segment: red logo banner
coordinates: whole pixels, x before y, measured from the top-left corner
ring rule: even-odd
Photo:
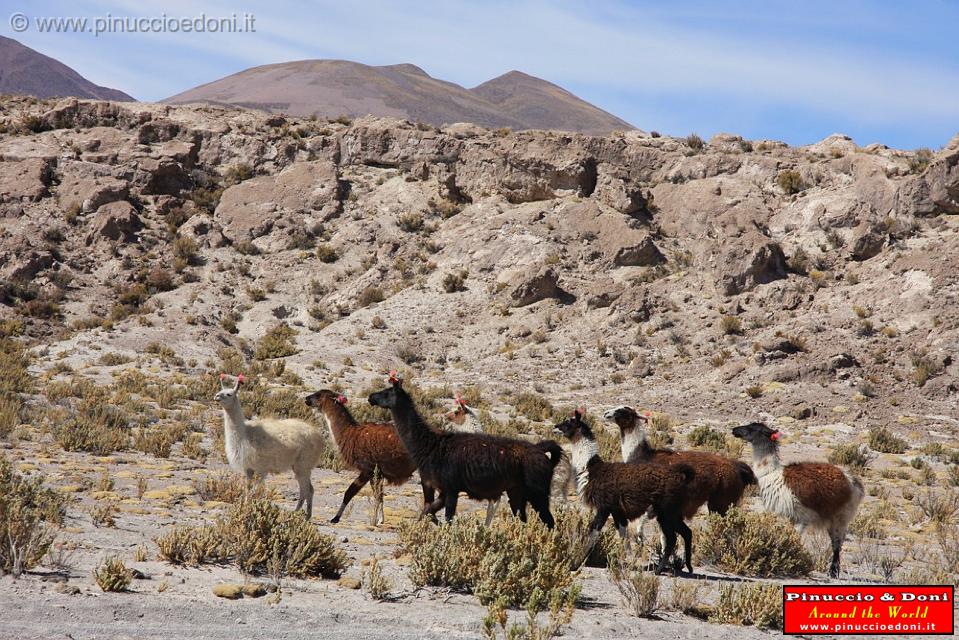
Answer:
[[[950,635],[954,633],[954,587],[950,585],[882,585],[878,586],[824,585],[785,585],[783,589],[784,634],[877,635]]]

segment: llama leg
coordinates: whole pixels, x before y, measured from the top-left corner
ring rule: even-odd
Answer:
[[[840,571],[840,558],[841,550],[845,537],[845,529],[841,527],[832,527],[829,532],[832,548],[832,559],[829,570],[829,577],[838,579]]]
[[[665,547],[659,561],[656,573],[660,573],[664,570],[674,551],[677,535],[672,522],[667,523],[660,519],[660,525],[665,543]]]
[[[680,520],[677,525],[679,532],[683,539],[684,545],[684,555],[685,565],[691,575],[693,572],[691,561],[692,553],[692,533],[690,529],[683,520]]]
[[[617,530],[624,543],[624,549],[627,555],[629,555],[631,551],[631,547],[628,532],[628,521],[620,514],[615,514],[612,516],[617,527]]]
[[[495,513],[501,499],[501,497],[494,500],[488,501],[486,518],[485,525],[487,527],[489,527],[494,519]]]
[[[434,502],[435,496],[435,492],[433,488],[425,483],[421,483],[423,495],[424,502],[423,503],[423,507],[421,511],[421,516],[426,514],[430,506]]]
[[[308,522],[312,516],[312,503],[314,490],[311,481],[311,471],[308,467],[307,469],[298,469],[295,471],[297,480],[299,487],[299,499],[295,510],[299,510],[303,506]]]
[[[588,557],[596,543],[603,527],[610,514],[609,510],[597,509],[596,513],[590,525],[586,551],[586,557]]]
[[[446,502],[446,495],[444,491],[440,491],[439,496],[428,505],[425,511],[425,513],[435,520],[435,515],[439,510],[443,508]]]
[[[555,521],[550,511],[549,504],[549,495],[543,496],[535,496],[530,499],[530,504],[537,513],[548,529],[552,529],[555,525]]]
[[[346,490],[340,507],[337,512],[331,520],[331,523],[338,523],[348,504],[359,491],[368,483],[372,476],[372,473],[362,471]]]
[[[507,492],[508,500],[511,511],[514,516],[519,518],[522,522],[526,522],[526,508],[527,500],[525,496],[514,489],[514,493]]]
[[[445,518],[447,522],[451,522],[455,516],[458,502],[458,493],[454,492],[451,492],[445,501]]]

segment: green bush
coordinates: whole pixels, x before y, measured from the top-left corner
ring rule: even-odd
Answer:
[[[698,562],[709,564],[731,573],[760,577],[780,576],[797,577],[808,575],[813,568],[813,559],[805,548],[798,533],[786,520],[768,512],[757,513],[733,507],[725,516],[710,514],[703,529],[696,536]]]
[[[16,576],[38,564],[47,552],[54,539],[56,528],[63,523],[65,500],[60,493],[44,487],[41,478],[29,478],[15,472],[10,462],[4,455],[0,454],[0,541],[0,574],[12,573]]]

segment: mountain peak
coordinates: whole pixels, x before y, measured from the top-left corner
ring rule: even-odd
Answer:
[[[122,91],[94,84],[69,67],[54,59],[38,52],[13,39],[0,36],[0,93],[31,95],[41,98],[72,96],[82,98],[121,101],[134,101],[135,99]]]
[[[549,82],[516,70],[511,71],[471,89],[432,76],[412,63],[376,66],[347,61],[307,60],[255,67],[194,88],[166,99],[167,103],[207,102],[248,107],[300,116],[336,117],[342,115],[357,117],[368,115],[404,118],[437,126],[459,122],[469,122],[491,128],[507,127],[515,129],[556,129],[593,134],[605,134],[617,129],[632,129],[629,124]]]

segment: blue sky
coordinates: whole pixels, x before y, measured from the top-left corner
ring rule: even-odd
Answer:
[[[881,142],[898,148],[940,147],[959,131],[959,51],[955,38],[959,3],[948,0],[905,2],[855,0],[791,2],[638,2],[595,0],[588,2],[490,0],[485,2],[314,1],[272,0],[268,3],[215,0],[121,0],[45,2],[4,0],[0,32],[63,62],[95,82],[126,91],[141,100],[157,100],[254,65],[310,58],[339,58],[372,64],[415,63],[432,75],[470,87],[515,68],[556,83],[645,130],[681,135],[696,132],[705,137],[721,131],[803,145],[841,131],[862,144]],[[7,14],[19,11],[29,16],[178,16],[255,14],[255,33],[211,34],[145,34],[39,33],[33,25],[23,33],[13,33]]]

